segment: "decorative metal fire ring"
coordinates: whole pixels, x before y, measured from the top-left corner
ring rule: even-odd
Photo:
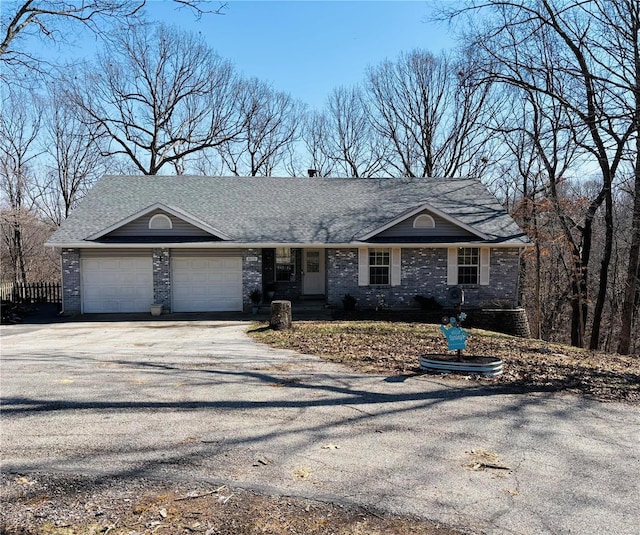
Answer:
[[[477,374],[481,374],[486,377],[494,377],[503,374],[503,361],[497,357],[475,356],[465,355],[464,360],[458,361],[455,356],[449,357],[445,355],[432,354],[428,354],[420,357],[419,361],[421,369],[428,371],[442,373]]]

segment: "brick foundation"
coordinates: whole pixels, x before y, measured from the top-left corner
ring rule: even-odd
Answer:
[[[507,309],[486,309],[470,312],[469,315],[470,321],[468,322],[469,326],[490,330],[527,338],[531,338],[531,332],[525,308]]]

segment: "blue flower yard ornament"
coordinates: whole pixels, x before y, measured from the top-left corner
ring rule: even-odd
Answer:
[[[468,337],[468,332],[461,327],[461,323],[466,319],[466,313],[461,313],[456,317],[443,317],[440,328],[447,340],[448,346],[448,350],[458,352],[458,360],[462,360],[461,351],[466,349],[466,341]]]

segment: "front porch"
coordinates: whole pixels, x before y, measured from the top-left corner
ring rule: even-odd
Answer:
[[[280,248],[268,248],[262,249],[262,287],[263,303],[268,304],[275,299],[289,300],[299,308],[301,303],[314,303],[321,302],[324,307],[326,300],[327,278],[327,270],[325,250],[320,248],[296,248],[282,247]]]
[[[326,305],[324,297],[319,298],[305,298],[291,301],[292,313],[292,317],[294,321],[315,320],[332,320],[333,308]],[[258,306],[258,311],[255,317],[260,320],[269,319],[271,315],[271,306],[270,302],[264,302]]]

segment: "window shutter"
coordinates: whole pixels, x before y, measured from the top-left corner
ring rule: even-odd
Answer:
[[[358,265],[358,286],[369,286],[369,274],[368,249],[365,247],[358,249],[359,260]]]
[[[486,247],[480,249],[480,273],[479,275],[480,285],[489,285],[490,271],[490,248]]]
[[[458,268],[457,264],[458,252],[458,248],[453,247],[448,249],[447,277],[447,286],[454,286],[458,284]]]
[[[391,286],[401,286],[401,248],[392,248],[391,253]]]

